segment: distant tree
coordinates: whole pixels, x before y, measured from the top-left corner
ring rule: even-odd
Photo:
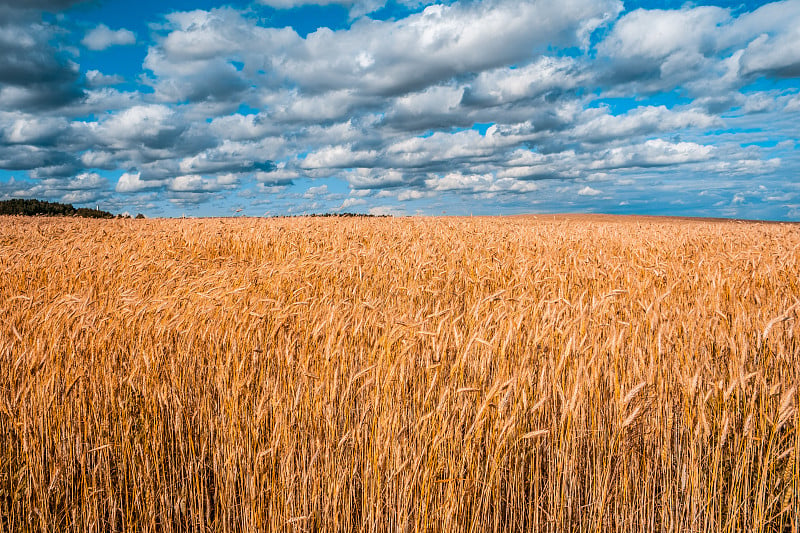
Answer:
[[[145,219],[146,217],[142,213],[138,213],[135,218],[136,219]]]
[[[42,201],[34,199],[10,199],[12,200],[0,201],[0,215],[46,216],[74,216],[92,218],[112,218],[115,216],[111,213],[97,209],[85,208],[76,208],[72,205],[53,202]]]

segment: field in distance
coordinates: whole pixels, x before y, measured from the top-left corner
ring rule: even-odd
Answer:
[[[542,216],[504,218],[95,220],[0,217],[0,531],[754,531],[799,531],[800,481],[797,384],[800,373],[800,227],[796,225],[617,217]]]

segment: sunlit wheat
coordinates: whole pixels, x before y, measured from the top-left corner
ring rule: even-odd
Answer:
[[[799,531],[800,488],[797,389],[799,372],[800,230],[795,225],[605,218],[318,219],[124,220],[29,219],[0,217],[0,530],[9,531],[756,531]]]

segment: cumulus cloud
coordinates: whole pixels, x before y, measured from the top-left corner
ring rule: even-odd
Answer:
[[[800,111],[800,94],[794,94],[786,103],[784,109],[785,112],[790,113]]]
[[[60,136],[70,129],[70,123],[63,117],[38,116],[16,112],[0,114],[0,123],[3,127],[0,136],[3,142],[11,145],[16,144],[46,146],[54,144]]]
[[[198,76],[210,69],[230,87],[242,88],[256,78],[259,71],[269,72],[273,82],[289,84],[311,94],[349,90],[352,97],[373,95],[383,97],[400,95],[427,87],[460,75],[527,60],[550,46],[576,44],[587,17],[607,18],[619,12],[621,4],[614,0],[570,0],[557,6],[544,3],[501,1],[429,6],[421,12],[396,21],[358,19],[349,30],[335,31],[321,28],[304,39],[290,29],[264,28],[230,8],[167,15],[170,31],[148,53],[144,66],[161,78],[154,86],[166,98],[175,100],[193,94],[214,94],[219,81],[209,82],[210,76]],[[231,60],[245,64],[241,69],[231,69]]]
[[[66,18],[42,17],[42,9],[59,10],[71,2],[39,0],[36,8],[6,2],[0,35],[0,167],[34,180],[25,190],[84,199],[113,193],[100,174],[118,175],[113,192],[131,199],[148,194],[186,205],[235,193],[254,202],[281,201],[283,207],[338,210],[393,201],[429,206],[456,198],[503,207],[516,201],[563,201],[559,192],[581,202],[637,202],[618,191],[636,189],[643,180],[666,184],[666,176],[689,175],[768,179],[800,164],[792,146],[777,145],[758,150],[745,146],[768,138],[795,139],[800,98],[791,83],[764,88],[758,85],[763,78],[785,80],[800,77],[800,0],[771,3],[750,11],[689,4],[675,9],[634,9],[626,11],[618,0],[567,0],[558,5],[514,0],[431,2],[410,0],[395,18],[364,16],[385,4],[368,0],[327,0],[350,10],[351,19],[343,29],[320,28],[304,36],[290,27],[274,28],[260,7],[172,11],[151,22],[143,68],[138,77],[82,68],[80,51],[66,42],[69,32],[55,25]],[[132,31],[100,25],[83,35],[81,43],[91,50],[138,43]],[[260,4],[287,11],[308,3],[304,0],[262,0]],[[342,181],[352,194],[342,195],[324,180]]]
[[[328,194],[328,188],[326,184],[321,185],[309,187],[303,195],[303,198],[308,199],[313,199],[319,196]]]
[[[362,198],[353,197],[349,197],[351,198],[346,198],[338,209],[339,211],[346,210],[351,208],[360,206],[367,205],[367,201]]]
[[[97,87],[122,84],[125,81],[124,78],[118,75],[106,75],[95,69],[89,70],[85,74],[88,84],[94,87]]]
[[[357,168],[345,174],[345,179],[354,190],[382,189],[396,187],[413,184],[413,180],[409,180],[403,172],[392,169],[366,168]]]
[[[193,193],[216,192],[220,191],[226,188],[230,188],[236,185],[237,180],[235,176],[231,174],[225,174],[220,176],[210,177],[206,177],[195,174],[178,176],[172,179],[168,183],[168,190],[181,193]]]
[[[75,176],[63,178],[59,177],[49,177],[35,181],[16,180],[12,177],[7,183],[0,182],[0,197],[5,198],[19,197],[53,199],[69,203],[87,203],[107,198],[110,192],[108,181],[96,173],[82,173]]]
[[[131,148],[164,148],[173,145],[176,139],[186,130],[187,126],[179,121],[175,120],[175,112],[166,105],[135,105],[98,122],[93,122],[88,125],[102,143],[116,149]]]
[[[352,146],[348,145],[340,145],[336,146],[329,146],[321,148],[315,152],[308,155],[300,165],[301,168],[308,169],[361,167],[370,166],[376,162],[377,153],[373,151],[354,150]]]
[[[481,72],[468,87],[463,102],[475,106],[494,106],[512,103],[533,98],[553,92],[569,91],[588,81],[589,74],[582,70],[575,59],[568,57],[557,57],[543,56],[526,65],[515,69],[501,68]]]
[[[136,43],[136,35],[131,31],[123,28],[116,30],[112,30],[104,24],[99,25],[87,33],[81,42],[85,46],[89,49],[95,51],[104,50],[113,46],[117,46],[132,45]]]
[[[711,53],[715,46],[712,35],[715,28],[730,18],[729,10],[713,6],[701,6],[693,8],[684,8],[676,10],[657,10],[637,9],[627,14],[614,24],[614,28],[598,48],[601,53],[619,58],[636,59],[662,60],[676,54],[688,56],[699,54],[703,55]]]
[[[498,193],[503,192],[524,193],[536,191],[539,187],[536,183],[521,181],[506,177],[497,179],[493,174],[465,174],[461,172],[455,172],[440,176],[434,176],[425,181],[427,189],[437,191],[462,191],[474,193]]]
[[[692,109],[679,111],[671,110],[664,106],[642,106],[621,115],[604,114],[594,117],[587,121],[578,125],[568,132],[573,137],[584,142],[598,143],[616,139],[630,138],[643,135],[647,135],[657,132],[681,130],[689,128],[702,128],[719,127],[724,124],[720,117],[701,111]]]
[[[108,180],[93,172],[88,173],[84,172],[66,181],[64,188],[71,190],[76,190],[99,189],[105,188],[108,184]]]
[[[665,166],[704,161],[710,159],[715,147],[691,142],[672,143],[661,139],[652,139],[641,144],[614,148],[601,152],[599,157],[589,166],[594,169],[603,169]]]
[[[717,90],[722,87],[736,88],[752,80],[754,76],[795,77],[800,74],[800,53],[797,46],[800,42],[800,2],[794,0],[766,4],[751,12],[734,16],[730,9],[711,6],[684,7],[677,10],[635,10],[618,20],[609,34],[598,46],[600,56],[609,59],[608,70],[609,82],[635,82],[639,88],[650,91],[667,90],[684,82],[688,88],[701,92]]]
[[[0,56],[0,110],[27,110],[38,111],[55,108],[69,104],[80,98],[83,93],[79,83],[80,79],[78,66],[57,44],[62,37],[56,27],[43,22],[40,13],[27,9],[11,9],[7,7],[0,14],[0,48],[3,52]],[[53,1],[52,6],[57,8],[57,3]]]
[[[616,14],[621,8],[620,3],[613,1],[568,0],[557,6],[545,3],[511,2],[461,3],[429,6],[422,12],[397,21],[359,21],[347,32],[318,31],[308,36],[300,50],[305,54],[294,53],[288,56],[282,66],[291,77],[303,86],[317,90],[359,86],[364,93],[390,96],[421,89],[466,72],[477,72],[527,59],[549,46],[568,46],[577,42],[581,22],[589,17]]]
[[[587,196],[591,197],[601,195],[602,191],[593,188],[587,185],[580,189],[577,194],[581,196]]]
[[[125,193],[136,193],[151,189],[156,189],[161,187],[163,183],[159,181],[146,181],[141,179],[141,174],[139,173],[125,172],[119,178],[115,188],[116,192]]]

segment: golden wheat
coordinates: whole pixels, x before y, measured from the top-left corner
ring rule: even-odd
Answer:
[[[792,225],[604,218],[112,220],[0,218],[0,531],[643,531],[799,531],[798,316],[800,297],[800,227]]]

